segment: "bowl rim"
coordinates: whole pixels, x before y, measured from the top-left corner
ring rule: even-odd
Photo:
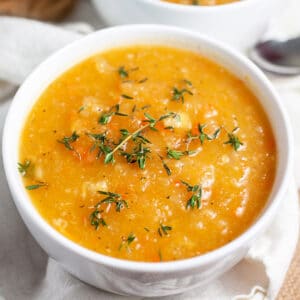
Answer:
[[[292,166],[292,157],[293,157],[291,128],[286,112],[281,103],[278,95],[274,88],[265,75],[253,63],[240,53],[226,45],[198,33],[183,29],[171,26],[159,25],[124,25],[103,29],[95,32],[64,47],[50,56],[35,69],[28,77],[18,91],[14,98],[7,114],[3,131],[2,147],[3,163],[9,187],[14,201],[17,205],[19,212],[23,218],[23,213],[27,215],[34,224],[50,239],[55,241],[59,246],[72,252],[93,262],[107,267],[134,272],[153,273],[167,273],[177,271],[183,271],[201,267],[219,259],[244,246],[258,234],[270,220],[275,213],[289,185]],[[126,33],[136,31],[145,33],[158,30],[163,34],[173,34],[176,40],[176,35],[182,35],[195,40],[230,56],[232,60],[241,64],[249,70],[262,82],[264,87],[271,95],[273,102],[284,121],[282,125],[286,134],[286,152],[283,158],[285,165],[283,174],[279,174],[280,178],[278,191],[274,196],[269,206],[246,231],[230,242],[221,247],[202,255],[180,260],[163,262],[142,262],[126,260],[112,257],[92,251],[72,241],[60,233],[49,224],[39,213],[31,201],[23,185],[23,190],[16,187],[21,179],[16,167],[10,169],[10,163],[16,163],[10,151],[9,140],[15,124],[14,111],[19,105],[18,98],[22,97],[23,89],[28,85],[36,84],[32,79],[37,72],[43,67],[52,64],[58,64],[60,56],[67,56],[70,51],[74,51],[74,48],[82,47],[87,39],[101,38],[101,35],[108,34],[112,36],[119,31]],[[20,140],[21,130],[16,134]],[[73,66],[79,63],[80,59],[72,64]],[[71,67],[64,69],[65,71]],[[51,81],[55,80],[55,76]]]
[[[154,6],[155,6],[159,8],[164,8],[175,11],[180,12],[194,12],[198,13],[200,11],[208,11],[213,10],[214,12],[222,10],[230,10],[234,8],[245,8],[249,6],[247,5],[252,5],[253,2],[261,3],[262,0],[242,0],[235,2],[218,5],[213,5],[209,6],[205,5],[188,5],[179,3],[175,3],[159,0],[137,0]]]

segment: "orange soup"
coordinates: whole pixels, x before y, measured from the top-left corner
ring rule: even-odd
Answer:
[[[60,233],[71,240],[87,248],[105,255],[136,261],[155,262],[183,259],[207,253],[231,241],[241,234],[253,223],[264,207],[272,188],[276,166],[276,150],[274,138],[269,122],[257,99],[244,83],[222,67],[195,53],[167,47],[142,45],[109,50],[89,58],[75,66],[56,79],[42,94],[30,113],[21,136],[19,170],[32,201],[43,218]]]
[[[241,1],[239,0],[164,0],[162,1],[169,2],[178,4],[191,5],[197,5],[208,6],[212,6],[226,4]]]

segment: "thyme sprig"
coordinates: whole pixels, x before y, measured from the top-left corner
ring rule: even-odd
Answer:
[[[28,175],[29,168],[30,168],[32,164],[31,165],[31,161],[26,159],[23,163],[20,163],[19,161],[18,166],[18,170],[20,174],[24,177],[24,176]]]
[[[232,132],[227,132],[228,138],[228,140],[223,144],[229,144],[233,147],[235,151],[238,151],[239,149],[243,144],[239,139],[237,135],[235,133],[240,129],[237,127],[233,129]]]
[[[187,84],[187,85],[192,87],[193,85],[191,81],[186,79],[183,79],[183,82]]]
[[[128,204],[127,203],[122,197],[120,194],[110,192],[102,191],[98,191],[99,194],[107,196],[95,205],[98,209],[102,204],[106,203],[107,204],[113,203],[116,207],[116,211],[119,212],[124,208],[128,208]]]
[[[136,239],[136,236],[132,233],[130,233],[127,238],[123,237],[122,236],[122,241],[119,247],[119,252],[125,244],[126,247],[128,251],[129,249],[129,247],[132,242]]]
[[[198,130],[199,134],[193,135],[192,136],[191,132],[188,132],[187,137],[188,137],[188,141],[193,141],[191,140],[199,139],[202,145],[205,141],[205,140],[209,141],[217,139],[220,133],[221,129],[222,128],[218,128],[212,135],[208,135],[208,134],[204,132],[204,128],[208,125],[204,124],[198,124]]]
[[[34,190],[39,189],[39,188],[48,186],[48,184],[44,182],[39,182],[36,184],[26,186],[26,189],[29,190]]]
[[[94,211],[90,214],[90,224],[95,227],[95,230],[98,230],[100,225],[105,226],[107,226],[107,224],[101,214],[102,214],[103,210],[99,210],[97,206]]]
[[[99,194],[103,195],[107,196],[106,197],[97,203],[94,207],[95,207],[94,211],[90,214],[90,224],[95,227],[96,231],[98,229],[100,225],[104,226],[108,226],[106,222],[102,216],[103,211],[104,210],[100,209],[102,204],[115,204],[116,211],[120,213],[123,208],[128,208],[128,204],[127,203],[122,197],[120,194],[104,191],[98,191]]]
[[[149,123],[149,127],[151,130],[158,131],[156,127],[155,129],[156,124],[161,121],[170,117],[174,118],[178,118],[181,117],[177,114],[173,112],[166,113],[168,114],[163,115],[157,119],[153,118],[149,113],[144,113],[144,115],[146,118],[146,119],[142,121],[147,122]]]
[[[111,120],[112,116],[116,115],[119,116],[128,116],[128,115],[119,111],[120,110],[120,106],[121,105],[117,104],[116,105],[112,107],[109,111],[101,114],[98,120],[98,124],[99,123],[103,125],[104,125],[108,124]]]
[[[182,156],[189,155],[191,155],[197,152],[193,150],[191,150],[181,151],[168,148],[167,149],[167,157],[172,159],[179,160],[180,160]]]
[[[129,72],[131,72],[139,70],[139,67],[136,67],[129,69],[126,70],[124,66],[120,66],[118,69],[118,73],[121,79],[127,79],[129,76]]]
[[[181,90],[176,87],[173,87],[172,92],[172,96],[171,100],[176,101],[182,101],[180,102],[184,103],[184,95],[186,94],[193,95],[193,93],[189,90],[185,88],[181,89]]]
[[[125,99],[131,100],[134,99],[133,97],[126,94],[122,94],[121,97]]]
[[[170,112],[156,119],[151,116],[147,113],[144,114],[146,118],[143,122],[149,123],[134,131],[133,133],[129,133],[129,131],[125,129],[121,129],[121,133],[122,137],[120,141],[116,147],[110,151],[105,154],[105,158],[104,162],[109,163],[114,162],[114,155],[116,151],[121,150],[121,156],[123,152],[123,153],[127,160],[127,156],[130,161],[132,159],[126,154],[122,151],[122,147],[130,140],[136,141],[137,140],[143,140],[143,142],[139,142],[137,146],[139,146],[134,150],[137,157],[138,152],[140,157],[139,163],[139,167],[140,166],[144,167],[144,161],[147,156],[147,153],[150,153],[149,148],[143,147],[142,144],[151,142],[140,134],[147,128],[157,131],[155,125],[159,122],[165,119],[170,117],[174,118],[178,117],[176,113]]]
[[[160,227],[158,229],[158,234],[162,237],[164,235],[169,235],[169,231],[173,230],[172,229],[172,227],[168,225],[166,225],[160,224]]]
[[[129,76],[128,71],[126,71],[124,66],[120,66],[118,70],[118,72],[119,76],[123,79],[125,79]]]
[[[92,152],[96,149],[98,149],[97,158],[98,160],[102,155],[106,155],[111,152],[110,140],[107,137],[107,132],[103,132],[105,133],[87,133],[88,136],[94,140],[94,143],[90,149],[90,152]]]
[[[133,163],[137,162],[140,169],[144,169],[146,165],[146,160],[149,156],[147,155],[152,152],[151,151],[149,147],[145,147],[143,142],[139,142],[132,152],[121,151],[121,155],[125,157],[128,163]]]
[[[162,156],[158,155],[166,172],[169,177],[172,173],[169,167],[165,162]]]
[[[195,185],[193,186],[184,181],[180,181],[187,187],[187,191],[193,193],[191,197],[188,200],[186,205],[186,209],[190,208],[193,209],[196,207],[199,209],[201,208],[202,192],[202,187],[199,185]]]
[[[77,131],[74,131],[71,136],[64,136],[61,140],[57,140],[57,142],[63,144],[67,149],[71,151],[75,151],[74,147],[72,146],[72,142],[73,143],[78,140],[80,136],[75,132]]]

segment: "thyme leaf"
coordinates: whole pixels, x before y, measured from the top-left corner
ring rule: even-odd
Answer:
[[[134,148],[132,152],[129,152],[121,151],[121,155],[125,157],[128,163],[133,163],[137,162],[140,169],[144,169],[146,165],[146,160],[148,157],[148,153],[152,152],[151,151],[149,148],[144,146],[143,142],[139,142],[137,146]]]
[[[173,95],[171,99],[171,100],[176,101],[182,101],[180,102],[184,103],[184,95],[186,94],[193,95],[193,93],[189,90],[185,88],[180,90],[178,88],[174,87],[173,88],[172,93]]]
[[[231,132],[226,133],[228,134],[228,140],[223,144],[229,144],[233,147],[235,151],[238,151],[239,149],[243,144],[239,139],[237,135],[234,133],[240,128],[236,128],[230,133]]]
[[[188,132],[187,136],[189,141],[197,139],[199,139],[202,145],[205,141],[205,140],[209,141],[217,139],[220,133],[221,129],[222,128],[218,128],[212,135],[208,135],[208,134],[204,132],[204,128],[206,127],[206,124],[198,124],[198,130],[199,134],[197,135],[192,135],[191,132]]]
[[[124,208],[128,208],[128,204],[127,203],[122,197],[120,194],[110,192],[102,191],[98,191],[99,195],[100,194],[108,196],[106,197],[99,202],[98,202],[96,206],[97,208],[101,206],[101,204],[107,203],[106,204],[112,203],[116,205],[116,211],[119,212]]]
[[[122,241],[119,247],[119,252],[122,248],[124,244],[125,245],[128,251],[130,245],[136,238],[136,236],[132,233],[130,233],[127,238],[122,237]]]
[[[105,226],[107,226],[107,224],[101,215],[101,214],[103,211],[104,210],[99,210],[96,206],[96,208],[90,215],[90,224],[95,227],[95,230],[98,230],[100,225]]]
[[[113,161],[109,161],[111,162],[115,161],[113,159],[115,158],[111,157],[110,157],[109,153],[111,152],[111,148],[109,145],[109,141],[106,135],[106,132],[98,134],[88,133],[86,134],[94,140],[94,143],[90,149],[90,152],[94,151],[97,147],[98,151],[97,156],[97,159],[103,155],[105,155],[105,161],[109,159],[112,159]]]
[[[24,162],[25,163],[20,163],[19,161],[18,166],[18,170],[19,172],[23,177],[27,175],[28,173],[28,171],[31,165],[31,161],[26,159]]]
[[[126,71],[124,66],[120,66],[122,67],[119,67],[118,72],[119,76],[123,79],[127,78],[129,76],[128,71]]]
[[[168,148],[167,149],[167,156],[172,159],[179,160],[180,160],[182,156],[188,155],[192,155],[193,154],[197,152],[195,151],[190,150],[188,151],[183,151],[175,150]]]
[[[61,140],[57,140],[57,142],[63,144],[68,150],[73,151],[74,151],[74,149],[72,145],[71,144],[78,140],[79,136],[76,132],[77,131],[74,131],[71,136],[64,136]]]
[[[100,209],[102,204],[111,204],[109,203],[115,204],[116,211],[120,213],[123,208],[128,208],[128,206],[127,202],[123,199],[122,198],[120,194],[104,191],[98,191],[99,194],[106,196],[106,197],[97,203],[94,210],[90,215],[90,224],[95,227],[96,231],[98,229],[100,225],[105,226],[107,226],[107,224],[102,216],[103,210]]]
[[[160,224],[160,227],[158,228],[158,232],[161,237],[164,235],[168,235],[170,233],[168,232],[172,230],[172,227],[167,225]]]
[[[122,136],[120,141],[114,149],[108,150],[107,148],[107,152],[105,155],[105,163],[109,163],[114,162],[114,153],[120,149],[122,155],[126,158],[128,162],[135,162],[132,157],[135,157],[138,162],[139,167],[142,169],[145,167],[145,161],[149,152],[150,154],[150,149],[142,145],[146,143],[152,143],[141,134],[147,127],[153,130],[157,131],[155,126],[158,122],[170,117],[174,118],[178,116],[176,113],[171,112],[164,115],[157,119],[154,118],[147,113],[144,114],[146,118],[143,122],[149,123],[134,131],[133,133],[129,133],[129,131],[125,129],[121,129],[121,136]],[[123,151],[122,148],[130,139],[137,143],[137,147],[133,151],[132,153]]]
[[[165,169],[168,176],[170,176],[172,173],[170,169],[167,164],[163,161],[162,161],[164,169]]]
[[[126,94],[122,94],[121,97],[127,99],[131,100],[134,99],[133,97]]]
[[[111,117],[115,115],[120,116],[127,116],[129,115],[119,112],[120,108],[119,104],[116,105],[111,107],[111,109],[107,112],[101,114],[98,120],[98,124],[99,123],[103,125],[104,125],[108,124],[111,121]]]
[[[146,77],[138,81],[139,84],[141,84],[147,81],[149,79]]]
[[[186,209],[190,208],[193,209],[196,207],[199,209],[201,208],[202,192],[202,187],[199,185],[195,185],[193,186],[184,181],[180,181],[187,187],[187,191],[193,193],[191,197],[188,200],[186,205]]]
[[[38,183],[33,185],[26,186],[27,191],[28,190],[32,190],[39,189],[39,188],[47,186],[47,184],[43,182]]]

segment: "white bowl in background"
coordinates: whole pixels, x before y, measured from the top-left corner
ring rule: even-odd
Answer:
[[[291,129],[274,88],[260,70],[247,59],[235,51],[221,44],[199,34],[172,27],[153,25],[134,25],[111,28],[99,31],[73,43],[54,54],[34,70],[18,91],[11,105],[5,124],[3,138],[3,159],[5,171],[10,189],[15,203],[20,214],[29,230],[44,250],[74,276],[92,285],[117,294],[147,296],[161,296],[180,293],[192,288],[208,283],[228,270],[243,258],[254,241],[264,230],[270,222],[286,192],[290,181],[292,152],[291,141]],[[138,44],[149,44],[166,45],[190,50],[205,56],[228,69],[246,83],[260,101],[269,118],[275,136],[278,153],[278,161],[274,185],[266,206],[263,212],[250,228],[240,236],[225,246],[201,256],[177,261],[153,263],[134,262],[110,257],[89,250],[73,242],[62,235],[47,223],[38,212],[32,203],[17,168],[21,132],[27,117],[39,97],[51,82],[68,69],[90,56],[111,48]]]
[[[271,19],[286,3],[286,1],[280,0],[243,0],[229,4],[214,6],[202,6],[182,5],[155,0],[91,0],[104,21],[108,25],[139,24],[160,24],[171,25],[193,30],[224,42],[240,50],[244,51],[256,44],[266,30]]]

